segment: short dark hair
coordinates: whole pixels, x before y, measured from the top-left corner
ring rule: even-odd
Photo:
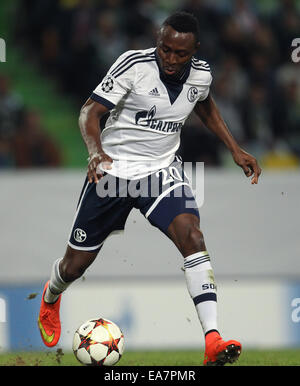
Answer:
[[[181,11],[179,11],[171,15],[163,22],[162,26],[171,26],[174,30],[178,32],[189,33],[189,32],[194,34],[197,43],[199,41],[200,37],[200,32],[199,23],[197,19],[193,14],[187,12]]]

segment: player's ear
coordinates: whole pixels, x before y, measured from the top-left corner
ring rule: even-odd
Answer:
[[[200,42],[196,42],[194,48],[192,55],[195,55],[197,52],[200,46]]]
[[[156,39],[157,45],[158,46],[161,39],[162,31],[163,31],[163,27],[160,27],[157,31],[156,35]]]

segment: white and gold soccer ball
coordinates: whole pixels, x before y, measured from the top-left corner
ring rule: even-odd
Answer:
[[[85,365],[96,366],[113,366],[119,361],[124,351],[124,335],[118,326],[113,322],[107,319],[101,318],[96,319],[91,319],[82,324],[76,331],[74,335],[72,348],[75,355],[79,362]]]

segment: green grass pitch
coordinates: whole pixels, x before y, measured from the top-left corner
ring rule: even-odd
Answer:
[[[116,366],[198,366],[202,366],[203,356],[203,352],[199,351],[149,351],[145,352],[139,351],[127,351]],[[81,366],[74,356],[72,352],[64,352],[60,349],[41,352],[13,352],[0,354],[0,366]],[[230,366],[300,366],[300,349],[289,349],[287,350],[244,350],[236,363]]]

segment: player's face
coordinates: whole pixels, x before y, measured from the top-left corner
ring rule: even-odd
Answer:
[[[160,62],[161,67],[165,74],[170,75],[174,75],[180,72],[186,63],[189,62],[191,58],[196,52],[199,47],[199,43],[197,43],[194,34],[189,32],[188,33],[178,32],[170,26],[166,26],[161,29],[159,33],[157,44],[157,51]]]

